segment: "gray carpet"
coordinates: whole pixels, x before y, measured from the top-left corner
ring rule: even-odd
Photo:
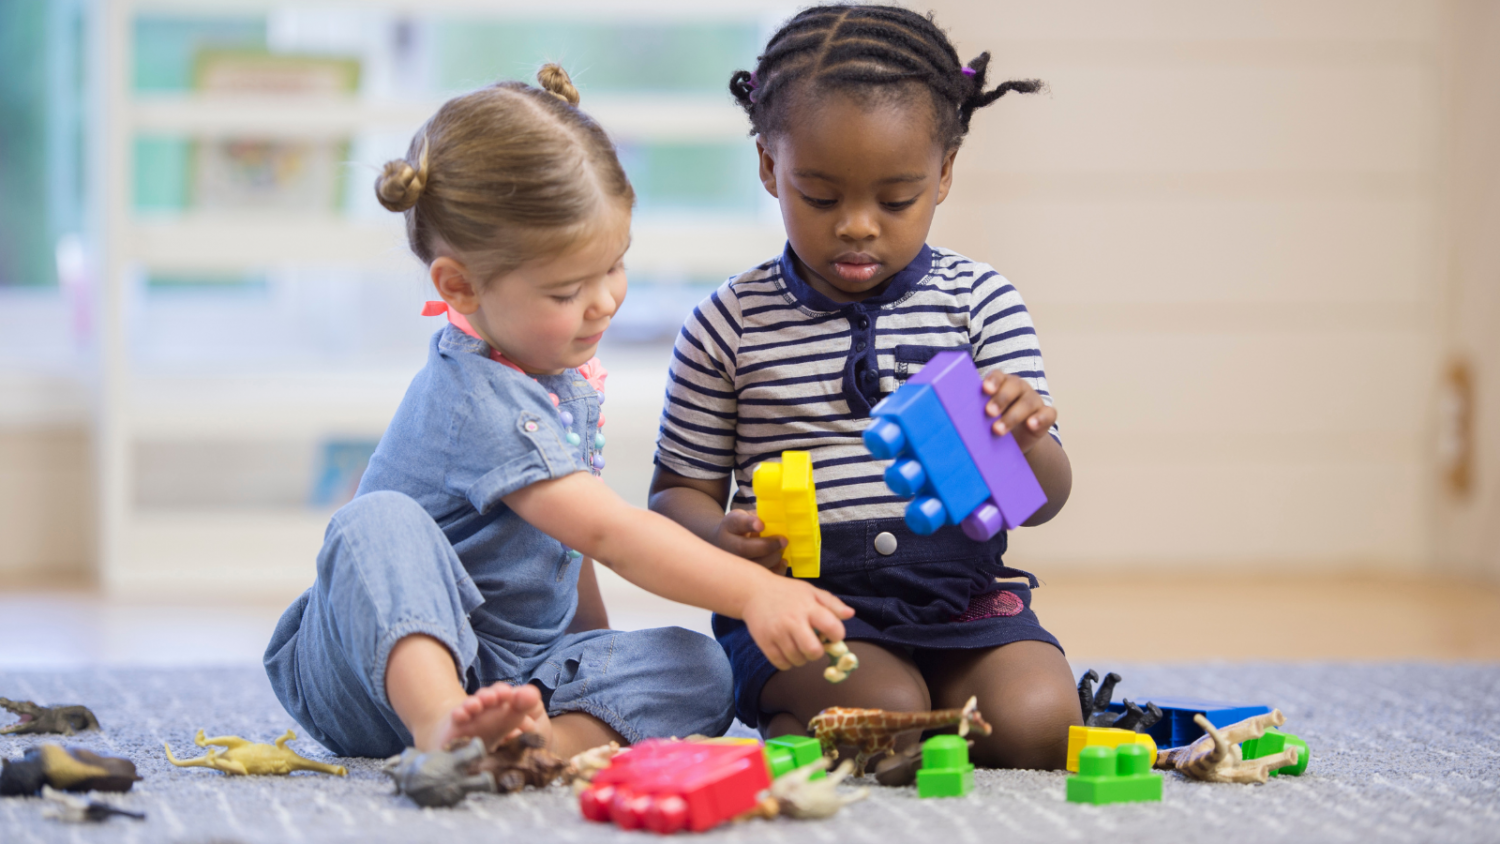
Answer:
[[[1027,771],[977,772],[975,793],[960,799],[920,800],[912,788],[880,789],[830,822],[759,821],[712,831],[704,838],[727,841],[848,842],[942,841],[946,844],[1070,840],[1119,844],[1138,841],[1431,841],[1500,841],[1500,666],[1411,664],[1213,665],[1185,666],[1096,666],[1125,674],[1119,693],[1138,698],[1143,692],[1269,703],[1288,715],[1287,730],[1303,737],[1312,749],[1310,770],[1301,778],[1281,777],[1265,785],[1201,784],[1168,774],[1163,803],[1101,807],[1069,804],[1063,800],[1065,774]],[[650,838],[582,821],[566,788],[508,796],[474,796],[453,810],[422,810],[393,795],[375,760],[342,760],[351,770],[347,780],[318,775],[236,778],[201,769],[175,769],[166,762],[160,743],[170,740],[177,755],[201,753],[190,741],[198,727],[267,742],[292,725],[256,668],[200,670],[103,670],[61,673],[0,673],[0,696],[51,703],[85,703],[99,715],[105,730],[80,736],[72,743],[134,760],[145,777],[131,793],[110,799],[149,816],[145,823],[117,818],[99,826],[75,827],[42,818],[39,798],[0,798],[0,842],[250,842],[599,841],[642,841]],[[39,738],[0,736],[0,755],[18,757]],[[293,745],[315,759],[328,754],[305,738]]]

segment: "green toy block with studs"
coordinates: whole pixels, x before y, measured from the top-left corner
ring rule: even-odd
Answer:
[[[1117,747],[1093,746],[1082,748],[1079,759],[1079,773],[1068,779],[1065,798],[1070,802],[1087,803],[1101,805],[1113,803],[1161,801],[1163,776],[1151,773],[1152,761],[1151,754],[1144,746],[1137,744],[1125,744]]]
[[[787,735],[771,739],[765,742],[765,755],[772,778],[778,778],[787,773],[813,763],[823,755],[820,742],[815,738],[804,736]],[[826,778],[826,771],[820,770],[810,775],[809,780]]]
[[[1288,747],[1296,747],[1298,751],[1298,758],[1295,764],[1271,770],[1269,775],[1274,776],[1282,774],[1297,776],[1306,771],[1309,762],[1310,752],[1305,741],[1294,735],[1269,728],[1262,737],[1244,741],[1241,746],[1242,758],[1247,760],[1260,758],[1280,753]]]
[[[974,767],[969,761],[967,740],[955,735],[938,735],[922,744],[922,765],[917,774],[918,795],[923,798],[964,796],[972,792]]]

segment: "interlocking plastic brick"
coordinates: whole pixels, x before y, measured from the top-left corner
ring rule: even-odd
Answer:
[[[1212,725],[1222,728],[1257,715],[1271,712],[1270,706],[1232,703],[1189,698],[1140,696],[1134,699],[1143,708],[1148,702],[1157,704],[1164,716],[1148,731],[1159,747],[1168,748],[1188,745],[1205,734],[1193,719],[1194,714],[1203,714]],[[1123,703],[1110,703],[1109,712],[1125,712]]]
[[[1079,726],[1070,726],[1067,755],[1066,770],[1077,773],[1079,769],[1080,752],[1085,748],[1097,746],[1116,747],[1127,744],[1138,744],[1147,748],[1150,756],[1154,761],[1157,751],[1156,741],[1148,734],[1123,729]]]
[[[649,740],[633,746],[613,758],[609,767],[597,773],[589,787],[579,795],[580,812],[590,821],[611,822],[624,829],[647,829],[665,835],[682,830],[705,831],[756,806],[759,793],[770,786],[771,780],[763,748],[757,743],[742,744]]]
[[[865,431],[863,437],[866,446],[877,459],[892,459],[896,461],[885,473],[886,484],[899,496],[916,498],[906,509],[906,523],[918,535],[929,535],[945,524],[959,524],[990,497],[984,481],[932,387],[925,384],[906,384],[878,404],[870,411],[875,420]]]
[[[1261,738],[1245,740],[1241,745],[1242,757],[1247,760],[1260,758],[1280,753],[1288,747],[1298,747],[1298,761],[1294,764],[1271,770],[1270,776],[1285,775],[1299,776],[1306,771],[1310,757],[1310,751],[1305,741],[1294,735],[1269,728]]]
[[[772,778],[777,778],[791,771],[813,763],[823,756],[820,742],[813,737],[788,735],[771,739],[765,742],[765,751]],[[819,770],[811,775],[810,779],[826,778],[826,771]]]
[[[1093,746],[1082,749],[1079,762],[1080,772],[1067,780],[1066,797],[1068,801],[1103,805],[1112,803],[1158,801],[1162,799],[1163,776],[1151,772],[1152,758],[1144,745],[1127,744],[1117,747]]]
[[[983,392],[983,382],[968,351],[947,351],[936,354],[907,384],[931,384],[983,479],[990,495],[990,501],[997,508],[1003,529],[1014,530],[1046,503],[1046,496],[1012,434],[997,437],[993,432],[994,420],[984,412],[988,398]]]
[[[924,742],[922,746],[922,765],[917,774],[918,795],[923,798],[964,796],[972,792],[974,767],[969,761],[967,740],[955,735],[938,735]]]
[[[758,516],[765,525],[764,536],[786,536],[789,541],[783,553],[794,577],[817,578],[820,574],[821,537],[810,452],[789,450],[783,452],[780,461],[764,461],[755,468],[752,477],[752,487],[756,496]]]

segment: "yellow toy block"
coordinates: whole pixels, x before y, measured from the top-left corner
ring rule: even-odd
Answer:
[[[1115,747],[1125,744],[1139,744],[1145,746],[1150,754],[1150,759],[1154,762],[1157,752],[1157,746],[1149,734],[1114,728],[1071,726],[1069,730],[1069,738],[1066,767],[1068,771],[1075,773],[1079,771],[1080,752],[1086,746],[1100,746]]]
[[[757,499],[757,515],[765,525],[764,536],[787,536],[789,543],[782,553],[794,577],[815,579],[820,573],[821,538],[810,453],[803,451],[783,451],[781,461],[764,461],[755,468],[752,478],[752,487]]]

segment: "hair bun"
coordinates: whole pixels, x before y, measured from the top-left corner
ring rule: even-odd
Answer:
[[[424,144],[418,167],[414,169],[406,159],[394,159],[387,162],[375,183],[375,190],[379,203],[388,210],[395,212],[403,212],[416,205],[425,187],[428,175],[427,148]]]
[[[581,99],[578,91],[571,81],[569,74],[559,65],[555,63],[549,63],[542,66],[537,73],[537,81],[543,89],[556,96],[573,106],[577,106]]]

